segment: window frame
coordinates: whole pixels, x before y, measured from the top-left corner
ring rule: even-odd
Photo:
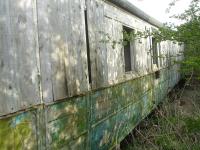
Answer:
[[[124,62],[124,70],[126,74],[130,73],[134,71],[135,71],[135,49],[136,51],[135,44],[135,40],[127,41],[124,39],[124,31],[128,33],[128,34],[132,34],[130,33],[135,32],[135,29],[132,28],[128,26],[124,25],[122,26],[123,32],[123,46]],[[127,49],[129,50],[128,55],[129,53],[128,62],[128,66],[129,66],[127,70],[126,68],[126,64],[127,66],[126,61],[127,63],[126,59],[127,60],[126,54],[128,53],[125,53],[125,49],[126,45],[124,45],[125,42],[129,42],[127,44],[129,48]]]
[[[157,68],[159,68],[159,51],[158,44],[160,43],[157,42],[155,37],[151,37],[151,42],[152,56],[152,65],[156,65]]]

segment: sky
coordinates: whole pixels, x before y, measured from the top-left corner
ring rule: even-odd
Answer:
[[[188,6],[190,4],[191,0],[181,0],[177,1],[175,6],[171,9],[170,13],[166,13],[166,9],[169,7],[169,3],[173,1],[171,0],[127,0],[129,1],[152,17],[158,20],[163,23],[170,22],[172,22],[176,24],[180,24],[181,22],[175,19],[170,19],[169,16],[171,16],[175,14],[179,14],[185,10]]]

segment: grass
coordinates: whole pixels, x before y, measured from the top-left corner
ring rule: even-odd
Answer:
[[[121,144],[121,149],[124,150],[157,150],[200,150],[200,82],[192,79],[181,88],[177,87],[171,92],[166,100],[134,130]]]

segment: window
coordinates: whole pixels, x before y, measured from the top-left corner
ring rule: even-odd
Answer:
[[[160,71],[156,71],[155,74],[155,79],[159,79],[160,77]]]
[[[155,38],[152,38],[152,45],[153,59],[153,64],[155,64],[158,68],[158,55],[157,42]]]
[[[134,30],[125,26],[123,26],[123,39],[124,45],[123,43],[124,47],[124,54],[125,68],[125,72],[128,72],[132,70],[131,61],[131,32],[132,34]]]

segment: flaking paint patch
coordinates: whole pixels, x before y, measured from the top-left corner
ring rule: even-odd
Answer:
[[[31,112],[23,113],[14,117],[1,120],[0,121],[0,149],[4,150],[7,149],[14,149],[18,150],[23,149],[33,149],[37,148],[37,144],[36,127],[36,118],[33,111],[29,111]]]
[[[132,80],[101,90],[89,93],[85,96],[81,96],[40,108],[36,111],[30,111],[5,119],[0,120],[0,138],[6,136],[6,140],[0,140],[1,148],[0,149],[37,149],[43,149],[37,146],[37,142],[44,144],[45,149],[97,149],[101,150],[108,149],[119,143],[140,121],[150,113],[157,103],[158,104],[166,96],[169,87],[174,86],[178,80],[177,76],[174,76],[175,72],[170,69],[160,70],[160,79],[155,79],[155,74],[152,74]],[[40,133],[39,129],[46,124],[46,131]],[[39,112],[46,112],[46,115],[39,115]],[[39,134],[37,135],[43,134],[40,136],[36,136],[36,130]],[[37,123],[38,120],[44,124]],[[47,144],[43,141],[47,139]]]
[[[48,112],[49,116],[47,116],[48,124],[47,122],[48,134],[48,140],[49,148],[52,149],[57,149],[67,145],[74,139],[75,139],[85,132],[87,132],[87,124],[88,126],[87,119],[87,104],[86,106],[87,97],[81,97],[73,99],[72,99],[65,102],[59,103],[55,105],[52,105],[48,107]]]

